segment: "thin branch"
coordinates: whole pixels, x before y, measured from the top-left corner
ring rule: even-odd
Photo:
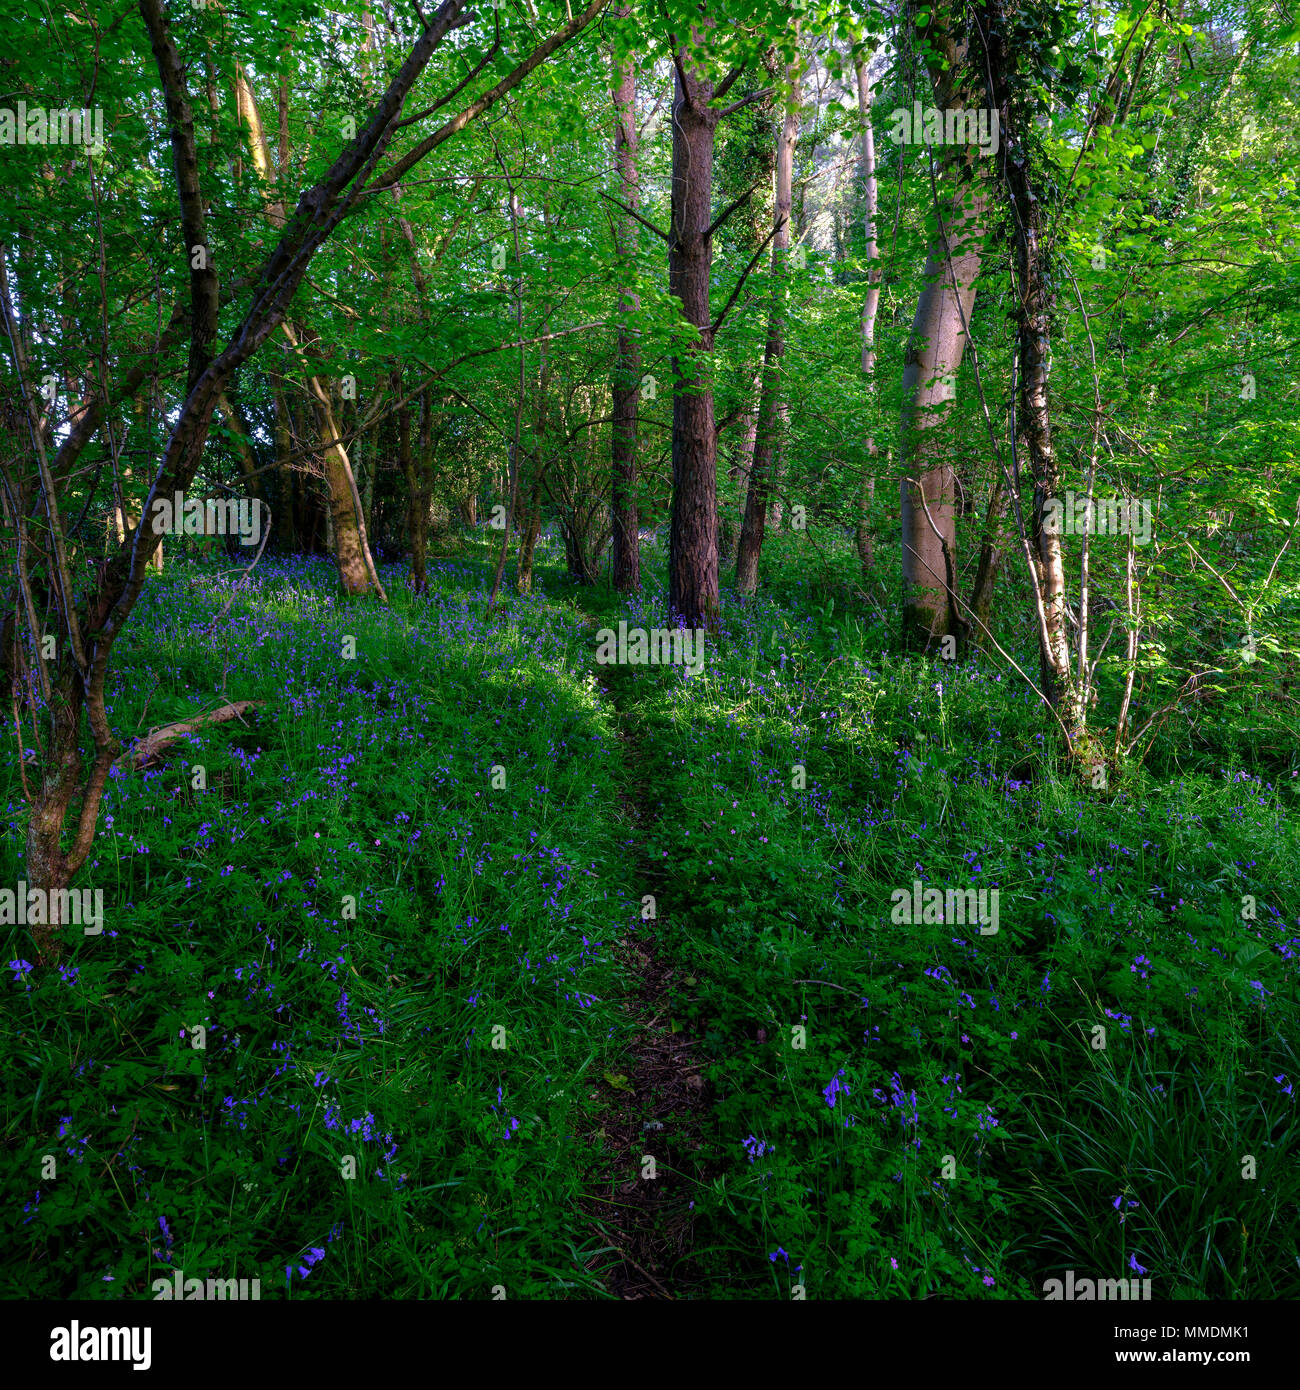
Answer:
[[[743,194],[729,205],[709,226],[704,234],[704,239],[708,240],[730,217],[736,210],[746,202],[761,185],[765,183],[767,179],[761,179],[756,182]]]
[[[618,207],[667,243],[671,241],[669,234],[648,220],[638,212],[621,201],[602,191],[597,190],[600,196]]]
[[[717,113],[719,120],[744,107],[771,96],[775,88],[768,87],[745,97],[727,106]]]
[[[367,191],[377,191],[398,182],[406,172],[422,160],[435,148],[476,120],[562,46],[594,20],[610,0],[592,0],[587,8],[534,50],[505,77],[450,120],[422,141],[370,184]]]
[[[393,130],[400,129],[424,119],[455,99],[496,55],[500,48],[499,13],[494,9],[494,22],[496,26],[496,35],[492,45],[482,60],[453,88],[432,105],[413,115],[395,123]],[[463,22],[467,22],[476,16],[471,15],[462,17]]]
[[[748,276],[760,258],[782,223],[777,223],[764,239],[739,278],[730,297],[716,321],[711,325],[710,332],[711,337],[715,335],[733,306]]]

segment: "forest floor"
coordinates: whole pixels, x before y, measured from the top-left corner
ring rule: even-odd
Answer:
[[[618,1258],[606,1275],[612,1293],[623,1299],[687,1297],[701,1274],[691,1259],[693,1193],[705,1176],[701,1163],[708,1098],[699,1040],[690,1036],[673,1016],[673,991],[695,983],[668,960],[661,934],[672,910],[670,883],[647,846],[657,821],[636,725],[623,713],[635,686],[636,672],[628,667],[605,666],[594,669],[614,710],[625,775],[619,794],[620,813],[631,833],[625,845],[636,877],[654,904],[644,902],[633,927],[613,950],[631,988],[622,1006],[636,1022],[627,1042],[624,1071],[606,1078],[610,1093],[598,1130],[614,1166],[607,1195],[599,1198],[606,1233]],[[593,651],[598,622],[590,618]]]
[[[1202,714],[1095,793],[1061,776],[1047,727],[1018,683],[991,665],[929,662],[894,651],[895,618],[846,614],[775,535],[763,595],[742,605],[729,593],[702,672],[595,664],[595,624],[661,625],[665,575],[647,556],[645,593],[632,599],[567,583],[555,550],[539,548],[537,592],[485,614],[491,555],[470,541],[431,564],[431,593],[412,597],[398,568],[384,568],[391,608],[341,601],[326,561],[265,558],[242,593],[223,566],[169,556],[117,650],[109,714],[128,740],[238,700],[262,702],[240,721],[204,726],[110,783],[84,885],[104,891],[104,934],[71,941],[59,969],[33,968],[22,926],[8,931],[0,1061],[0,1297],[143,1298],[159,1276],[261,1277],[266,1298],[1037,1298],[1059,1273],[1156,1281],[1156,1297],[1300,1298],[1300,1129],[1295,1110],[1300,1024],[1300,862],[1294,728],[1259,738]],[[0,884],[22,881],[22,780],[1,768]],[[933,888],[1000,907],[996,932],[930,907]],[[36,1178],[48,1153],[59,1154],[58,1182]]]

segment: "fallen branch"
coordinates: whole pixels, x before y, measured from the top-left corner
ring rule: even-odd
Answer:
[[[246,711],[262,706],[263,701],[246,700],[226,704],[211,712],[165,726],[148,734],[118,758],[113,767],[122,772],[136,771],[158,757],[175,742],[205,726],[242,718]]]

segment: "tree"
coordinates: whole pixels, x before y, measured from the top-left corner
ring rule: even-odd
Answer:
[[[37,498],[49,539],[46,560],[61,641],[52,673],[43,677],[47,706],[44,768],[32,801],[27,834],[27,875],[34,888],[64,890],[89,853],[103,791],[120,747],[107,719],[105,691],[112,648],[136,606],[159,537],[150,523],[153,500],[187,490],[198,469],[214,412],[229,380],[285,321],[290,304],[316,252],[366,194],[393,185],[424,156],[478,118],[557,48],[594,19],[606,1],[595,0],[502,79],[376,177],[376,170],[394,137],[405,100],[446,35],[472,21],[462,0],[446,0],[421,26],[409,52],[367,119],[317,183],[303,193],[268,258],[247,284],[249,303],[220,351],[213,351],[222,296],[209,240],[194,124],[183,59],[158,0],[139,0],[164,95],[189,279],[187,389],[134,532],[96,574],[79,602],[60,507],[61,487],[93,431],[88,422],[68,434],[52,462],[47,455],[47,429],[40,419],[12,306],[5,297],[4,321],[17,372],[39,482],[31,492],[6,478],[6,513],[18,531],[18,587],[27,591],[26,613],[33,650],[41,634],[27,581],[27,560],[34,517],[19,497]],[[37,934],[38,953],[44,961],[58,957],[58,921],[46,923]],[[89,771],[84,773],[79,731],[85,713],[94,745]],[[77,821],[72,847],[63,848],[64,824],[75,802]],[[463,80],[442,101],[459,94]]]
[[[942,450],[941,431],[949,405],[956,397],[956,378],[965,353],[990,199],[978,169],[978,147],[946,146],[937,172],[933,145],[925,149],[929,160],[936,222],[905,357],[901,433],[901,539],[904,598],[904,640],[910,646],[927,648],[942,636],[958,634],[954,469]],[[958,12],[953,6],[935,5],[927,24],[917,27],[924,40],[936,108],[972,107],[980,76],[969,34],[960,29]],[[955,185],[944,201],[939,195],[940,172]]]
[[[876,325],[880,296],[880,272],[876,225],[878,198],[874,136],[871,109],[871,84],[868,72],[869,55],[858,55],[854,65],[858,98],[861,145],[860,173],[863,189],[866,254],[868,262],[868,280],[862,308],[861,369],[869,391],[874,390],[876,351]],[[864,474],[855,539],[864,578],[875,566],[870,518],[875,495],[875,477],[869,472]],[[868,455],[874,457],[879,453],[874,438],[868,441]]]
[[[785,350],[784,328],[793,199],[793,160],[799,133],[800,79],[797,59],[787,70],[789,92],[775,163],[776,188],[772,250],[773,290],[765,352],[757,434],[752,458],[743,524],[737,552],[736,576],[738,592],[751,594],[757,589],[758,563],[763,540],[770,482],[776,471],[785,424],[786,400],[781,361]]]
[[[615,254],[620,270],[619,323],[612,389],[613,406],[611,503],[612,517],[612,583],[619,591],[637,591],[641,586],[637,500],[637,415],[641,378],[640,349],[631,321],[640,304],[636,291],[636,221],[626,214],[614,223]],[[638,206],[636,95],[636,57],[630,52],[619,55],[616,47],[613,59],[613,100],[615,111],[614,165],[619,181],[619,198],[633,212]],[[626,6],[611,12],[623,20],[632,12]]]

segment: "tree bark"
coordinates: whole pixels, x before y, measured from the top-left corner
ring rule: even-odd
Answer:
[[[954,472],[939,439],[948,403],[956,398],[955,382],[965,351],[989,197],[978,172],[970,181],[958,181],[948,207],[937,207],[938,227],[927,256],[924,287],[919,297],[905,359],[902,418],[901,540],[904,601],[903,638],[906,647],[927,649],[945,635],[960,635],[955,594],[956,550]],[[970,106],[965,94],[979,78],[964,37],[957,37],[953,13],[948,7],[931,18],[929,37],[948,67],[934,71],[935,107]],[[959,174],[963,158],[959,148],[944,159],[944,168]]]
[[[1072,669],[1067,614],[1062,535],[1043,525],[1047,499],[1061,497],[1061,468],[1053,447],[1048,373],[1055,295],[1044,236],[1044,204],[1037,189],[1027,147],[1018,126],[1020,104],[1012,105],[1012,60],[1003,41],[1007,21],[1005,0],[992,0],[984,6],[984,22],[989,26],[988,70],[1002,133],[999,154],[1001,183],[1012,220],[1017,281],[1018,432],[1022,438],[1033,485],[1031,548],[1039,611],[1040,676],[1043,692],[1061,720],[1071,752],[1080,752],[1086,731],[1086,709],[1081,686]]]
[[[218,398],[218,408],[233,438],[232,444],[243,478],[251,496],[256,499],[261,498],[260,477],[256,476],[257,462],[252,449],[248,428],[237,406],[231,401],[226,393],[222,392]]]
[[[881,273],[876,228],[878,196],[873,128],[871,120],[871,89],[866,62],[860,59],[855,63],[861,137],[860,173],[862,178],[864,201],[864,227],[868,265],[868,281],[862,309],[861,367],[869,394],[874,395],[875,345],[875,327],[879,304]],[[863,576],[869,574],[874,566],[873,540],[870,526],[875,494],[875,474],[866,472],[859,493],[859,515],[856,530],[856,545]],[[868,455],[874,459],[879,453],[873,437],[867,444]]]
[[[409,408],[403,406],[397,413],[398,464],[406,484],[406,526],[408,543],[410,550],[410,581],[412,592],[418,595],[427,593],[427,527],[430,496],[422,485],[422,479],[416,465],[411,446],[411,416]],[[394,390],[401,392],[400,372],[394,372]]]
[[[995,466],[985,519],[978,563],[969,606],[970,612],[963,622],[964,644],[986,651],[992,651],[991,626],[993,593],[1004,556],[1003,522],[1010,498],[1001,469]]]
[[[636,289],[636,222],[627,215],[615,219],[614,242],[621,283],[615,369],[612,384],[611,508],[612,518],[612,584],[620,592],[640,591],[638,506],[636,501],[638,402],[641,372],[639,343],[631,321],[640,304]],[[613,156],[621,200],[628,208],[638,208],[639,184],[637,169],[636,60],[632,53],[613,61],[613,99],[616,117]],[[626,6],[610,11],[618,19],[632,13]],[[535,518],[530,516],[530,535]]]
[[[541,504],[540,500],[541,482],[540,474],[535,474],[533,486],[530,495],[527,521],[520,541],[517,571],[517,591],[522,594],[532,593],[535,549],[541,526]]]
[[[776,155],[775,169],[776,183],[772,251],[773,295],[764,358],[762,393],[743,522],[737,551],[736,576],[738,593],[753,594],[757,587],[759,559],[766,525],[769,483],[779,463],[786,422],[786,399],[781,360],[785,351],[784,333],[793,196],[793,160],[799,133],[800,88],[797,61],[788,72],[791,88]]]
[[[709,107],[714,87],[697,58],[713,21],[704,18],[677,52],[673,115],[672,184],[668,290],[679,300],[685,318],[698,331],[698,340],[673,359],[674,383],[672,441],[673,498],[670,524],[669,613],[692,628],[716,629],[719,609],[716,452],[711,366],[713,335],[710,303],[712,170],[718,113]]]

